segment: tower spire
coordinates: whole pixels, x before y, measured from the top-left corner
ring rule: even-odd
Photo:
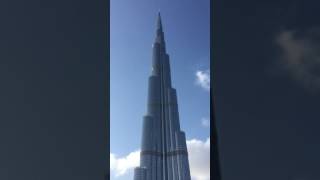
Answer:
[[[157,29],[162,31],[162,23],[161,18],[160,11],[159,9],[158,16],[157,25]]]
[[[161,17],[160,12],[159,10],[157,20],[156,34],[155,43],[159,43],[162,47],[164,50],[165,52],[165,45],[164,34],[163,30]]]

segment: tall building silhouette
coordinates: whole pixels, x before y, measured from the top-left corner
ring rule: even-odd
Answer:
[[[164,36],[160,14],[159,12],[158,16],[155,42],[153,44],[152,71],[149,80],[147,107],[147,112],[143,119],[143,125],[142,140],[140,158],[140,167],[136,167],[134,170],[134,180],[190,180],[190,173],[185,133],[180,129],[179,116],[176,91],[171,84],[171,79],[169,57],[166,51]]]

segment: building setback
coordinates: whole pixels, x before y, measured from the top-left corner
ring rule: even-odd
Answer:
[[[169,57],[166,51],[164,36],[160,14],[158,14],[156,37],[153,46],[152,71],[149,80],[147,107],[147,112],[143,119],[142,140],[140,158],[140,167],[136,167],[134,170],[134,180],[190,180],[190,173],[185,133],[180,128],[176,89],[172,88],[171,81]]]

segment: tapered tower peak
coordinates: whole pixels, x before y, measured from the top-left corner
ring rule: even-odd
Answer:
[[[165,43],[164,34],[163,30],[161,17],[160,12],[159,10],[157,20],[156,34],[155,43],[161,44],[160,45],[165,52]]]
[[[161,30],[162,32],[162,24],[160,12],[159,10],[158,14],[157,25],[157,29]]]

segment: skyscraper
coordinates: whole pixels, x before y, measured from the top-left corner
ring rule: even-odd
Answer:
[[[140,158],[140,167],[136,167],[134,171],[134,180],[190,180],[190,173],[185,133],[180,129],[179,116],[176,91],[171,84],[171,79],[169,57],[166,51],[164,36],[160,14],[158,14],[156,37],[153,46],[152,71],[149,80],[147,107],[147,112],[143,119],[143,125],[142,140]]]

